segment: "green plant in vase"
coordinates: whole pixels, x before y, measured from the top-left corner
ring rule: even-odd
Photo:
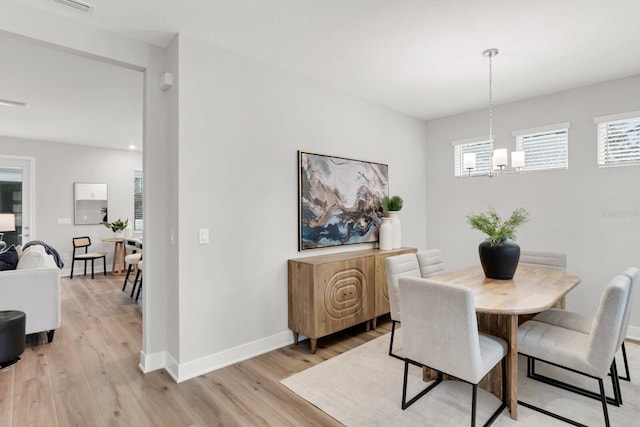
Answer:
[[[390,197],[386,196],[381,200],[382,207],[386,214],[390,218],[391,230],[391,249],[397,249],[401,248],[401,224],[398,213],[403,207],[403,200],[400,196],[396,195]]]
[[[124,222],[120,219],[110,222],[105,221],[103,224],[105,227],[109,228],[115,233],[121,232],[125,230],[128,225],[129,220],[127,218]]]
[[[403,206],[403,200],[400,196],[396,195],[391,197],[387,196],[384,196],[381,203],[383,210],[389,212],[396,211],[400,211]]]
[[[515,209],[508,219],[503,220],[492,206],[487,212],[477,214],[473,213],[466,216],[467,221],[472,228],[480,231],[485,234],[486,240],[479,245],[479,256],[486,277],[495,279],[506,280],[512,279],[516,270],[520,254],[520,248],[515,242],[517,228],[523,224],[529,221],[529,212],[523,208]]]

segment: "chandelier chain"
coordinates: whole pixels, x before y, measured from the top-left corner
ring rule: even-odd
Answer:
[[[489,53],[488,58],[489,56],[489,138],[492,143],[493,141],[493,113],[492,109],[493,105],[492,98],[492,58],[495,54]]]

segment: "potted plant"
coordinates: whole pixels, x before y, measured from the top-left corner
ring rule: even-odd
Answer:
[[[486,277],[495,279],[508,280],[513,278],[518,264],[520,253],[520,247],[512,241],[516,239],[516,231],[519,226],[529,221],[529,212],[522,208],[515,209],[510,217],[504,221],[491,206],[487,212],[477,214],[473,213],[466,216],[467,221],[473,229],[477,229],[485,234],[486,238],[479,246],[479,256]]]
[[[384,211],[391,212],[396,212],[401,210],[403,206],[403,200],[400,196],[396,195],[391,197],[385,195],[382,200],[382,207]]]
[[[390,218],[391,228],[391,248],[385,247],[388,249],[396,249],[401,248],[401,225],[398,213],[403,208],[403,200],[400,196],[396,195],[391,197],[387,196],[383,197],[381,204],[383,209],[388,217]],[[385,245],[381,245],[382,248]]]
[[[124,222],[120,219],[115,220],[117,221],[109,222],[106,221],[102,223],[106,227],[111,229],[115,234],[122,233],[124,229],[125,230],[128,224],[128,220],[127,218]]]

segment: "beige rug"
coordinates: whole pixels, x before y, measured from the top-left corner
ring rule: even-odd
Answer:
[[[445,381],[403,412],[400,408],[404,362],[387,355],[390,333],[281,381],[288,388],[326,413],[347,426],[465,426],[470,424],[471,385],[458,381]],[[605,425],[600,402],[552,387],[526,378],[526,360],[520,355],[519,399],[569,417],[588,425]],[[631,367],[632,382],[621,381],[623,403],[621,407],[608,406],[611,426],[640,426],[640,346],[627,343],[627,352]],[[493,426],[565,426],[569,425],[519,405],[518,409],[519,419],[514,422],[506,409],[496,421]],[[499,404],[498,398],[479,388],[478,399],[478,425],[483,425]],[[419,368],[410,367],[409,393],[411,397],[424,386]],[[541,363],[536,371],[560,378],[566,378],[565,374],[552,367],[546,368]],[[582,386],[591,389],[597,389],[597,382],[587,379]],[[611,397],[611,385],[609,381],[604,384]],[[582,382],[576,376],[572,376],[574,384]],[[618,364],[619,370],[623,365],[620,358]]]

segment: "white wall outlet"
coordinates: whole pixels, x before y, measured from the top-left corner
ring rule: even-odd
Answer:
[[[62,257],[64,261],[68,261],[70,256],[69,253],[64,252]]]
[[[200,228],[199,231],[199,244],[208,244],[209,242],[209,229],[207,228]]]
[[[71,218],[57,218],[57,224],[60,225],[70,225],[71,223]]]

